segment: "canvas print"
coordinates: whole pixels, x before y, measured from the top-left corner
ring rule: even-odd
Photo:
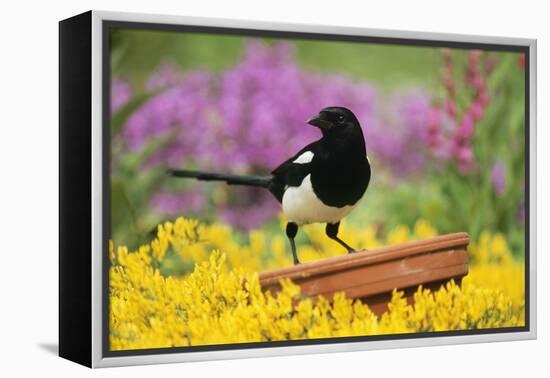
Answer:
[[[288,35],[241,35],[234,31],[153,30],[127,27],[110,30],[109,49],[109,226],[107,333],[109,351],[185,350],[197,347],[290,345],[330,341],[361,341],[398,335],[405,337],[513,331],[526,327],[526,109],[525,54],[500,48],[420,45],[415,43],[333,39]]]

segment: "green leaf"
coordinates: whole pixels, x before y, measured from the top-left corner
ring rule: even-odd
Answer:
[[[493,92],[504,83],[508,81],[511,75],[510,73],[516,63],[517,59],[516,54],[504,54],[500,57],[501,61],[496,66],[492,74],[488,80],[488,85],[489,89]]]
[[[111,230],[117,230],[123,228],[124,225],[130,224],[132,229],[132,233],[134,237],[139,235],[140,233],[136,211],[129,199],[125,182],[122,180],[115,177],[111,177],[111,191],[110,195],[111,209]],[[111,235],[114,240],[117,235]]]
[[[120,45],[116,48],[112,49],[111,54],[111,66],[113,71],[117,71],[121,64],[128,51],[128,45]]]
[[[128,172],[132,175],[137,175],[141,174],[139,170],[143,163],[161,148],[173,140],[176,134],[173,132],[168,133],[168,134],[152,139],[145,144],[139,151],[131,152],[126,153],[120,160],[119,163],[123,169],[123,170]]]

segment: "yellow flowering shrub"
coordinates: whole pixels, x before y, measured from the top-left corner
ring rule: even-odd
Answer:
[[[492,235],[487,232],[483,232],[478,241],[471,242],[469,246],[470,263],[469,268],[469,274],[463,279],[464,285],[469,285],[500,290],[512,301],[513,311],[520,321],[520,325],[524,325],[525,319],[525,270],[524,261],[515,261],[503,234],[496,234]]]
[[[300,296],[300,288],[289,281],[282,281],[282,291],[275,296],[261,291],[256,271],[292,264],[285,241],[280,235],[269,237],[259,231],[250,232],[248,242],[239,244],[232,237],[233,231],[227,226],[202,224],[194,220],[182,218],[159,226],[157,239],[133,252],[122,246],[110,245],[110,345],[112,350],[118,350],[315,338],[518,326],[524,323],[523,265],[514,261],[502,235],[483,234],[479,241],[471,245],[472,267],[461,288],[452,281],[434,293],[420,287],[415,294],[415,306],[408,305],[401,292],[394,291],[388,311],[379,318],[363,303],[345,298],[344,293],[337,294],[332,303],[321,297],[314,301]],[[436,230],[424,221],[418,221],[412,231],[402,225],[388,233],[386,240],[377,239],[375,229],[370,226],[360,229],[344,226],[343,237],[363,249],[436,235]],[[301,258],[306,261],[338,254],[339,250],[324,234],[323,228],[312,226],[307,231],[308,243],[302,243],[298,250]],[[175,261],[185,267],[186,262],[195,266],[190,274],[161,274],[161,269],[169,269]]]

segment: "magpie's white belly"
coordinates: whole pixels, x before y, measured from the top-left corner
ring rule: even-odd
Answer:
[[[326,205],[319,200],[315,194],[311,182],[311,175],[309,174],[303,180],[299,187],[289,187],[284,193],[282,201],[283,212],[289,221],[296,223],[300,225],[311,223],[335,223],[339,221],[348,214],[354,208],[356,204],[346,206],[341,208],[337,207],[333,207]]]

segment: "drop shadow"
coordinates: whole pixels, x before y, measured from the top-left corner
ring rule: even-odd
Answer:
[[[42,343],[38,344],[38,347],[49,353],[57,356],[59,352],[59,348],[57,343]]]

